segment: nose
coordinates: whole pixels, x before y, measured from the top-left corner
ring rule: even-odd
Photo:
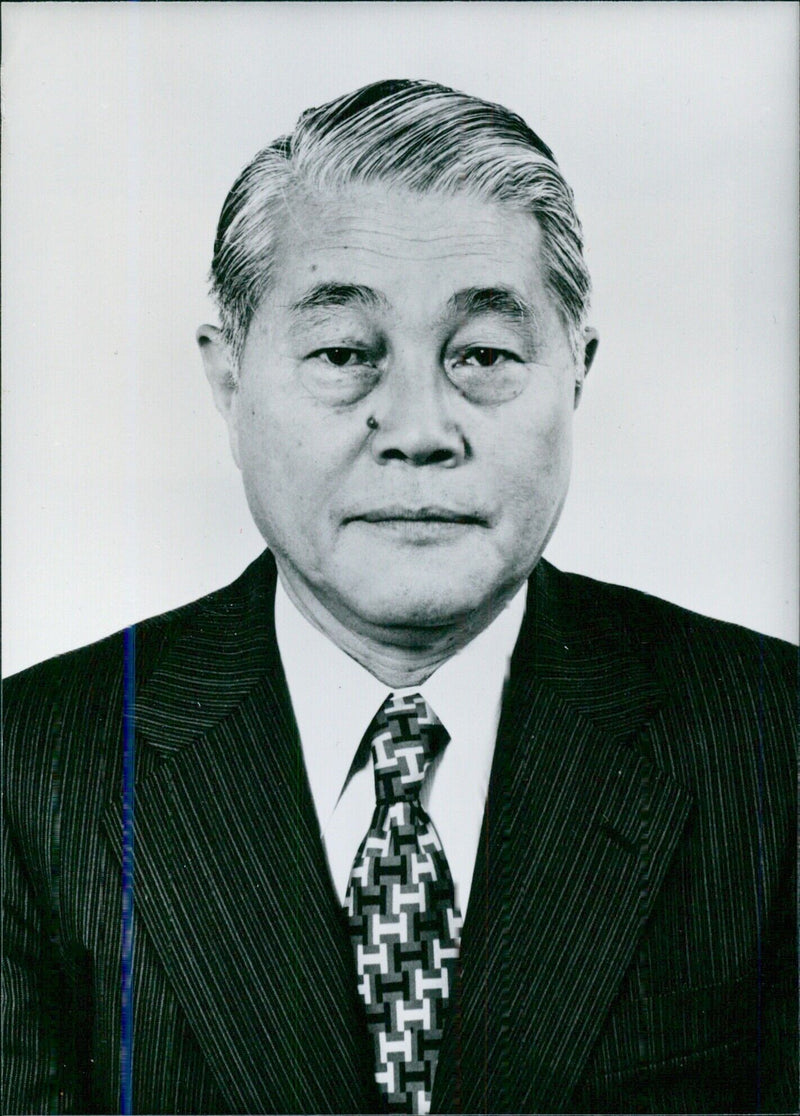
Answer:
[[[419,361],[405,368],[396,363],[390,370],[379,391],[371,398],[374,430],[371,440],[372,454],[381,465],[395,460],[416,466],[427,465],[453,467],[465,460],[469,451],[468,443],[452,412],[451,388],[448,384],[441,369],[436,366],[423,367]]]

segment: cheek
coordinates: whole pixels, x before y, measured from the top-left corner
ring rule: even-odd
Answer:
[[[285,411],[282,419],[280,406],[276,406],[275,401],[254,395],[243,401],[239,424],[239,444],[243,462],[255,479],[259,476],[269,479],[282,475],[290,478],[296,475],[296,461],[305,452],[304,445],[303,428],[300,424],[294,425],[287,424]]]
[[[562,406],[554,406],[541,410],[532,418],[498,436],[496,442],[504,473],[503,482],[509,486],[508,491],[519,497],[522,502],[537,501],[537,496],[546,499],[549,488],[559,485],[570,467],[572,434],[571,415]]]
[[[303,535],[319,520],[341,483],[343,469],[339,463],[342,456],[329,423],[315,421],[318,417],[307,409],[300,415],[297,407],[282,406],[280,399],[249,399],[240,424],[240,455],[243,478],[250,497],[255,499],[269,518],[295,524],[294,530]],[[289,415],[294,413],[294,420],[289,422]]]
[[[545,537],[550,533],[564,501],[569,481],[571,461],[571,424],[550,416],[546,422],[528,423],[506,442],[507,451],[513,448],[513,453],[505,455],[505,468],[500,470],[497,478],[501,487],[500,499],[504,510],[505,530],[514,547],[522,547],[525,553],[540,548]]]

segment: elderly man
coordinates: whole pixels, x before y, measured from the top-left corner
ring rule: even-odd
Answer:
[[[204,365],[267,550],[230,588],[16,677],[6,686],[7,1111],[116,1111],[127,1080],[134,1090],[122,1106],[145,1112],[741,1112],[794,1110],[794,950],[793,655],[790,647],[634,592],[558,572],[540,557],[563,507],[570,473],[572,420],[598,340],[586,324],[589,284],[573,197],[548,147],[512,112],[433,84],[390,80],[302,114],[295,132],[261,151],[236,181],[222,209],[211,272],[222,325],[198,330]]]

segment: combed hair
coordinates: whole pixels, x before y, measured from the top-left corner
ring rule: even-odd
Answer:
[[[286,204],[294,190],[335,189],[349,184],[382,182],[417,192],[469,195],[531,213],[540,225],[545,278],[576,355],[588,309],[590,279],[583,255],[582,229],[574,207],[574,194],[562,176],[552,152],[519,116],[499,106],[427,81],[393,80],[376,83],[301,114],[293,134],[281,137],[257,154],[239,175],[224,203],[218,224],[211,270],[211,289],[220,311],[223,332],[237,364],[252,318],[272,281],[278,233],[286,218]]]

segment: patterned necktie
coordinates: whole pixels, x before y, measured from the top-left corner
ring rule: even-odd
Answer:
[[[369,830],[356,855],[345,900],[359,981],[359,992],[365,1004],[368,1028],[374,1039],[377,1082],[391,1112],[429,1113],[433,1083],[447,1005],[451,996],[462,922],[455,905],[453,881],[436,829],[418,799],[427,766],[450,737],[419,693],[402,699],[390,694],[370,726],[377,806]]]

